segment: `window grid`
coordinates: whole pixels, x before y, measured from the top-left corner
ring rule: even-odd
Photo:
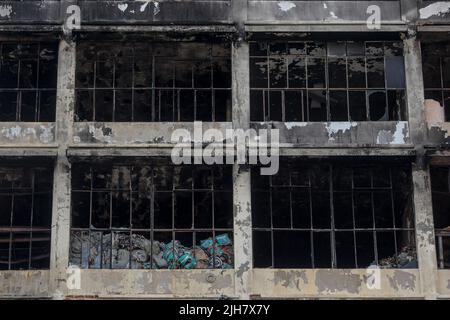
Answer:
[[[87,43],[80,45],[77,51],[77,102],[76,121],[169,121],[231,121],[231,69],[230,51],[228,45],[193,43],[181,43],[155,43],[146,46],[135,44],[131,46],[125,46],[120,43],[104,44],[97,46]],[[128,78],[120,79],[117,74],[124,71],[116,69],[121,64],[128,64]],[[112,72],[107,80],[101,67],[104,62],[111,66]],[[107,54],[104,53],[105,47],[111,51]],[[98,96],[101,94],[110,96]],[[135,75],[140,68],[139,74]]]
[[[292,183],[293,174],[300,172],[298,167],[288,167],[284,175],[288,183],[282,186],[273,182],[274,177],[267,178],[268,188],[261,187],[264,183],[257,169],[252,171],[252,186],[253,222],[254,246],[265,246],[257,243],[259,238],[255,237],[255,233],[270,232],[270,243],[264,244],[271,247],[270,262],[259,256],[258,248],[255,247],[254,266],[276,268],[291,267],[296,264],[295,250],[299,255],[301,248],[290,248],[295,252],[290,252],[290,261],[282,263],[281,258],[276,258],[277,250],[281,251],[280,246],[276,245],[275,233],[287,235],[287,232],[308,233],[309,243],[310,263],[302,261],[299,266],[310,268],[342,268],[342,266],[354,268],[368,267],[367,261],[358,263],[358,236],[364,233],[371,233],[372,245],[373,254],[373,262],[388,258],[381,246],[381,240],[377,242],[377,235],[390,235],[392,239],[392,245],[396,250],[390,254],[397,257],[404,247],[414,246],[414,223],[412,217],[401,225],[396,214],[398,210],[394,201],[398,192],[394,187],[393,169],[387,171],[389,178],[389,184],[384,187],[375,187],[374,182],[374,176],[369,173],[371,181],[370,186],[364,187],[355,186],[355,181],[351,167],[351,191],[335,189],[333,185],[333,170],[338,167],[332,164],[321,167],[327,169],[328,188],[324,189],[317,188],[312,183],[313,166],[307,165],[300,169],[307,174],[307,184],[300,186]],[[371,219],[371,226],[357,226],[357,194],[370,193]],[[335,206],[341,196],[350,193],[351,205],[351,226],[345,227],[337,226],[335,218],[342,215]],[[375,199],[374,195],[381,194],[381,192],[388,193],[390,198],[390,226],[383,225],[382,217],[377,216],[375,203],[380,200]],[[289,196],[289,216],[290,224],[282,226],[273,222],[279,208],[273,202],[285,200],[275,198],[286,192]],[[352,232],[353,254],[353,262],[343,261],[349,257],[340,256],[336,242],[336,236],[343,236],[347,232]],[[320,250],[315,250],[315,237],[319,234],[329,235],[329,264],[321,262],[316,263],[315,254],[321,254]],[[320,201],[327,201],[330,215],[329,227],[318,227],[314,219],[327,210],[318,211],[313,209],[314,203],[313,196],[319,196]],[[263,226],[261,215],[267,214],[259,211],[264,204],[258,206],[256,202],[265,196],[269,197],[268,207],[270,219],[270,225]],[[307,200],[306,209],[308,213],[309,226],[300,226],[299,222],[301,212],[299,208],[304,209],[301,203],[299,194],[306,193]],[[407,189],[408,196],[406,202],[410,202],[411,190]],[[375,167],[361,168],[370,172]],[[294,201],[294,193],[297,198],[297,202]],[[279,188],[287,190],[278,192]],[[298,220],[294,225],[294,218]],[[381,247],[383,254],[379,252]]]
[[[232,206],[225,206],[232,203],[232,188],[230,184],[223,186],[215,179],[216,175],[232,175],[226,167],[203,168],[187,166],[180,167],[170,166],[155,167],[145,166],[113,166],[111,171],[117,170],[130,173],[126,188],[114,188],[114,181],[109,187],[103,188],[95,187],[94,182],[95,176],[99,174],[97,165],[88,168],[88,176],[83,171],[87,167],[81,165],[74,168],[74,175],[87,176],[91,183],[85,188],[80,188],[73,184],[72,197],[74,201],[71,226],[72,238],[72,248],[74,237],[81,237],[83,233],[87,234],[90,242],[89,247],[92,247],[92,234],[100,232],[114,240],[113,233],[128,233],[129,239],[133,239],[133,235],[146,235],[152,244],[148,254],[150,262],[146,265],[139,265],[134,262],[130,253],[127,268],[187,268],[172,262],[164,266],[157,265],[153,259],[155,247],[155,242],[168,242],[167,246],[174,241],[179,240],[198,261],[197,251],[200,247],[200,241],[210,237],[214,244],[220,236],[226,234],[232,242]],[[109,194],[108,200],[109,225],[99,227],[94,216],[95,207],[94,194],[98,192],[105,192]],[[118,226],[114,221],[114,194],[122,192],[129,193],[127,225]],[[208,265],[197,263],[196,268],[232,268],[232,252],[227,252],[231,257],[231,264],[227,266],[218,262],[218,258],[222,252],[222,247],[214,245],[207,249],[211,251],[212,263]],[[76,196],[85,193],[89,194],[88,222],[83,225],[76,221],[80,210],[77,206],[78,201]],[[71,248],[71,263],[80,265],[85,268],[125,268],[122,266],[114,267],[113,250],[109,249],[109,260],[105,263],[102,255],[100,264],[96,265],[77,260],[72,254]],[[150,223],[146,226],[139,225],[140,222],[133,220],[139,206],[136,196],[143,197],[148,197],[149,207],[145,210]],[[190,216],[190,225],[181,225],[180,220],[187,218],[179,216],[187,210],[184,205],[181,211],[177,204],[181,195],[185,195],[190,192],[188,196],[191,209]],[[135,183],[143,177],[139,174],[147,170],[146,176],[149,190],[144,190],[141,185],[137,191]],[[158,178],[170,180],[173,175],[173,186],[169,188],[158,186]],[[161,206],[167,209],[168,202],[170,209],[170,223],[164,222],[161,213],[167,217],[167,212],[161,212]],[[201,179],[209,180],[210,186],[202,188],[196,186],[199,174]],[[199,206],[204,202],[208,202],[208,198],[211,202],[206,217]],[[177,188],[176,181],[184,175],[188,184]],[[226,213],[216,221],[216,209],[221,213]],[[164,197],[157,199],[160,194],[170,195],[170,200]],[[173,255],[176,255],[176,246],[172,245]],[[170,237],[160,238],[154,235],[164,235]],[[100,251],[103,256],[103,239]],[[202,220],[211,220],[209,225]],[[220,204],[226,208],[217,208]],[[133,252],[131,243],[129,252]],[[200,175],[206,172],[206,177]],[[201,198],[201,194],[208,196]],[[123,216],[123,211],[118,214]],[[112,177],[117,176],[113,172]]]
[[[403,50],[400,42],[384,42],[376,41],[356,43],[352,42],[316,42],[307,41],[282,43],[264,42],[251,42],[250,63],[252,121],[354,121],[405,120],[405,83],[403,59]],[[363,59],[364,68],[363,83],[356,86],[350,84],[349,60]],[[370,84],[368,66],[370,61],[377,60],[383,59],[382,73],[383,81],[382,85],[375,86]],[[344,72],[345,80],[338,86],[331,83],[330,74],[333,70],[329,67],[334,60],[336,63],[344,61],[344,69],[340,73]],[[381,103],[385,105],[383,114],[376,114],[380,100],[371,108],[371,96],[376,98],[374,94],[385,95]],[[356,102],[364,105],[362,114],[352,113],[356,108],[351,105]],[[282,65],[278,71],[271,67],[271,60],[281,59]],[[345,102],[337,100],[335,106],[330,104],[339,94],[345,94]],[[320,114],[312,114],[311,109],[317,109],[318,102],[322,104],[319,109]],[[271,84],[273,72],[281,80]],[[313,72],[320,73],[323,79],[314,79]],[[350,52],[358,46],[361,51],[357,54]],[[373,53],[377,46],[381,46],[381,53]],[[277,99],[272,107],[270,95]],[[276,116],[271,115],[270,109],[276,110]],[[322,64],[310,63],[322,60]],[[333,46],[335,50],[342,52],[332,53]],[[323,68],[318,72],[312,68]],[[361,101],[357,102],[358,94]],[[276,47],[277,51],[270,48]],[[339,77],[338,71],[335,76]],[[297,60],[296,64],[292,63]]]
[[[8,121],[51,122],[55,121],[56,95],[57,55],[57,44],[51,43],[16,43],[2,42],[0,45],[1,54],[0,73],[0,106],[2,110],[0,117],[0,121]]]
[[[52,170],[45,168],[4,168],[0,169],[1,181],[0,194],[1,204],[4,209],[0,215],[0,269],[4,270],[35,269],[49,269],[50,253],[51,217],[52,207]]]

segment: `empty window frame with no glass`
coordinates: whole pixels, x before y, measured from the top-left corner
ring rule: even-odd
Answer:
[[[50,260],[50,242],[51,234],[53,169],[36,167],[0,167],[0,204],[1,208],[0,215],[0,270],[48,269]]]
[[[306,42],[250,42],[250,51],[251,121],[315,122],[324,121],[391,121],[406,120],[405,109],[405,75],[402,42]]]
[[[442,269],[450,269],[450,189],[450,180],[449,167],[436,167],[432,166],[430,169],[432,194],[433,208],[434,222],[436,238],[436,249],[437,253],[438,267]]]
[[[119,166],[74,164],[72,174],[72,207],[70,263],[85,268],[146,269],[180,269],[211,268],[226,269],[233,268],[233,220],[231,166],[177,166],[165,165],[143,166]]]
[[[444,107],[445,117],[445,121],[450,121],[450,43],[426,44],[425,42],[422,46],[423,64],[423,76],[425,92],[425,99],[434,100],[442,107]]]
[[[230,49],[228,44],[193,43],[174,42],[145,44],[99,43],[86,42],[79,45],[77,49],[76,86],[76,121],[87,121],[144,122],[155,121],[159,122],[198,121],[231,121],[231,72]]]
[[[0,121],[45,122],[55,122],[56,98],[57,63],[58,47],[57,43],[17,43],[1,42],[0,47],[1,53],[0,60]]]
[[[364,268],[376,264],[382,268],[417,268],[414,230],[414,219],[411,195],[410,169],[406,166],[384,165],[363,166],[359,165],[325,164],[314,165],[302,163],[293,163],[282,166],[278,174],[271,177],[259,175],[259,169],[252,170],[252,211],[254,268]]]

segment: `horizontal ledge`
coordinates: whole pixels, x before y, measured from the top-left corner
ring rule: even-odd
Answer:
[[[0,158],[7,157],[7,158],[22,157],[56,157],[58,152],[57,146],[47,147],[21,147],[13,146],[15,147],[7,146],[0,146]]]
[[[300,23],[284,24],[266,22],[262,23],[255,23],[247,23],[245,27],[245,31],[250,32],[365,32],[369,33],[384,32],[405,32],[408,30],[408,26],[404,23],[400,24],[382,25],[380,29],[371,30],[367,28],[367,24],[355,23],[354,24],[344,23],[339,24],[333,23]]]

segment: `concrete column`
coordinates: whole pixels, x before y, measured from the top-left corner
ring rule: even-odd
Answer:
[[[426,299],[436,299],[436,293],[437,266],[436,255],[434,229],[429,171],[424,150],[424,146],[427,140],[427,127],[424,106],[424,91],[420,42],[413,35],[404,40],[407,95],[410,131],[412,141],[415,145],[415,149],[417,154],[416,161],[413,165],[412,175],[414,190],[414,199],[417,253],[418,257],[421,289]]]
[[[436,299],[437,293],[437,264],[433,215],[429,170],[429,166],[423,167],[414,164],[413,169],[414,201],[415,215],[416,233],[417,251],[419,266],[420,282],[422,291],[426,299]]]
[[[66,281],[69,256],[70,230],[70,215],[71,171],[70,164],[66,155],[67,148],[72,134],[75,100],[75,67],[76,51],[75,42],[64,39],[60,41],[59,50],[56,113],[56,140],[58,143],[58,156],[56,162],[54,173],[54,191],[53,196],[52,239],[50,273],[50,286],[54,298],[58,299],[63,298],[67,291]]]
[[[235,279],[235,293],[238,298],[243,299],[248,299],[250,295],[252,259],[252,240],[251,217],[251,194],[250,167],[245,164],[235,164],[233,170],[233,207],[234,227]],[[232,120],[234,129],[248,129],[250,122],[250,105],[249,100],[250,94],[249,83],[249,48],[248,43],[239,41],[233,43],[232,48]]]

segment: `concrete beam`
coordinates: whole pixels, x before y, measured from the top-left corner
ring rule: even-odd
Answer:
[[[73,117],[75,102],[75,75],[76,53],[75,41],[61,39],[59,47],[57,91],[56,114],[56,139],[59,144],[58,151],[58,156],[54,170],[52,230],[50,272],[50,289],[55,299],[63,298],[67,292],[66,279],[66,271],[68,266],[69,256],[70,230],[70,219],[71,167],[66,154],[69,139],[72,135]]]

